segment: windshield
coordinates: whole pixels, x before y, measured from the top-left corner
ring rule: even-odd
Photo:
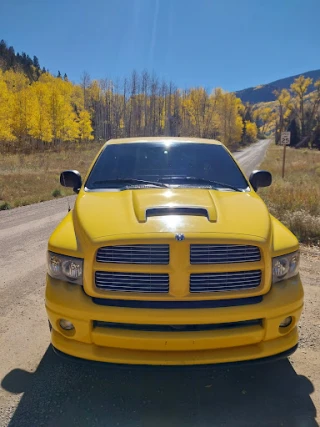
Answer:
[[[160,183],[175,186],[189,186],[206,187],[229,190],[244,190],[248,188],[248,184],[239,168],[224,147],[220,145],[193,143],[177,143],[169,144],[163,143],[132,143],[107,145],[93,167],[86,184],[87,189],[119,188],[156,186]]]

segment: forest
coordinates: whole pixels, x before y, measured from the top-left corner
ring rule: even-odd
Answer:
[[[59,70],[56,76],[40,66],[38,58],[17,53],[2,40],[0,44],[0,152],[28,152],[55,146],[59,147],[68,143],[81,143],[95,140],[101,142],[112,138],[142,136],[185,136],[218,139],[229,147],[237,144],[246,145],[255,141],[259,138],[275,136],[276,143],[279,142],[281,131],[291,130],[291,145],[298,148],[304,146],[320,148],[320,81],[314,82],[309,78],[301,76],[292,83],[290,89],[284,89],[276,92],[276,101],[257,105],[244,104],[232,93],[216,88],[210,91],[202,87],[183,89],[176,87],[174,83],[161,80],[154,74],[133,71],[127,78],[112,80],[107,78],[92,80],[87,72],[82,73],[79,83],[70,82],[66,73],[62,76]],[[314,90],[307,94],[312,85]]]
[[[109,79],[91,80],[87,73],[83,73],[79,84],[70,83],[66,74],[54,76],[45,69],[41,69],[37,58],[32,59],[25,54],[15,55],[13,48],[7,48],[3,41],[0,44],[0,149],[7,151],[28,151],[71,142],[104,141],[112,138],[142,136],[189,136],[219,139],[228,146],[237,143],[247,144],[256,141],[258,133],[251,106],[243,104],[233,93],[228,93],[217,87],[210,93],[201,87],[184,90],[178,88],[171,82],[160,81],[158,77],[145,71],[141,73],[134,72],[127,78],[115,82]]]

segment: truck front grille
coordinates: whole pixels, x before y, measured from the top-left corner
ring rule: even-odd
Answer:
[[[169,289],[169,274],[147,273],[136,273],[114,272],[109,272],[97,271],[95,274],[95,279],[96,287],[107,291],[130,292],[153,293],[168,293]]]
[[[190,293],[216,292],[236,291],[257,288],[261,282],[261,270],[252,270],[250,271],[228,272],[210,273],[190,274]]]
[[[192,244],[190,247],[190,264],[217,264],[238,263],[253,262],[260,261],[261,257],[259,248],[255,246],[247,245],[219,244]]]
[[[96,257],[96,262],[106,263],[129,264],[143,264],[164,265],[168,265],[169,261],[169,244],[137,244],[135,245],[130,245],[108,246],[99,248]]]

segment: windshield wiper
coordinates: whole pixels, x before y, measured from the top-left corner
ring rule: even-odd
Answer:
[[[121,183],[126,184],[128,184],[123,186],[127,187],[133,185],[139,184],[144,185],[151,185],[162,188],[166,188],[170,187],[166,184],[161,182],[138,179],[130,178],[118,178],[116,179],[104,180],[98,181],[94,181],[92,185],[97,186],[95,185],[112,184],[116,184]]]
[[[218,187],[231,189],[235,191],[241,192],[244,191],[232,185],[214,180],[210,180],[202,178],[191,176],[180,177],[176,176],[177,177],[171,176],[173,177],[167,177],[163,179],[168,180],[176,180],[187,181],[191,181],[195,183],[199,183],[206,184],[212,186],[216,188]]]

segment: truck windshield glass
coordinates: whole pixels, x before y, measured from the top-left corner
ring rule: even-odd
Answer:
[[[116,188],[124,188],[142,186],[158,186],[162,183],[168,186],[199,187],[209,187],[230,190],[244,190],[248,188],[248,184],[239,168],[224,147],[220,145],[193,143],[177,143],[169,144],[165,142],[161,143],[139,143],[113,144],[106,147],[101,154],[93,167],[86,184],[86,188],[91,189]]]

